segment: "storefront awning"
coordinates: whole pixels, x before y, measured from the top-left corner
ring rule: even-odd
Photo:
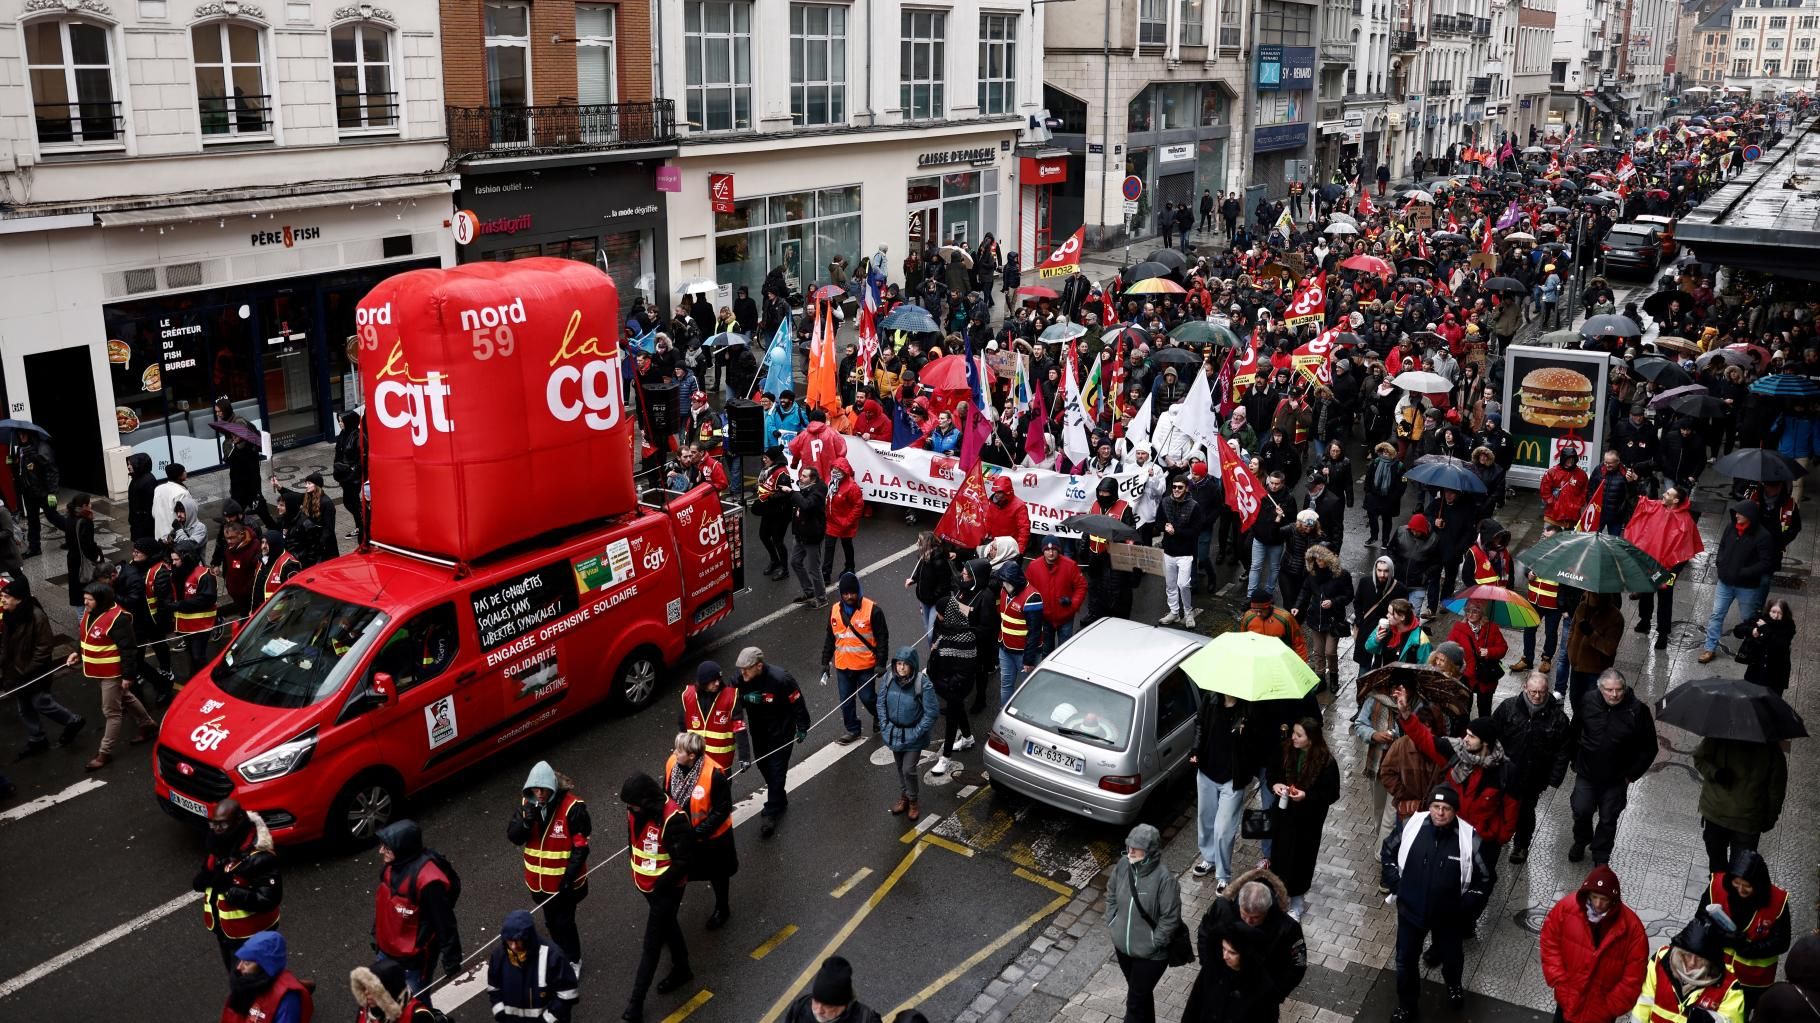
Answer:
[[[426,182],[418,184],[276,196],[254,199],[167,206],[99,213],[95,218],[101,227],[152,226],[198,220],[331,206],[343,204],[353,206],[451,195],[448,182]]]
[[[1609,103],[1602,97],[1597,94],[1585,97],[1589,102],[1601,111],[1610,115],[1613,111]]]

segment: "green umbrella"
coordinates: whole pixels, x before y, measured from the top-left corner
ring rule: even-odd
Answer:
[[[1610,593],[1637,593],[1654,591],[1669,575],[1658,562],[1628,541],[1605,532],[1561,532],[1542,540],[1524,552],[1521,559],[1531,572],[1587,592]]]
[[[1218,636],[1184,661],[1181,667],[1201,689],[1249,701],[1298,699],[1304,696],[1319,682],[1319,678],[1295,652],[1278,638],[1250,632],[1229,632]]]
[[[1231,330],[1219,324],[1201,320],[1187,320],[1170,332],[1169,337],[1187,344],[1197,345],[1212,344],[1230,348],[1237,348],[1238,340]]]

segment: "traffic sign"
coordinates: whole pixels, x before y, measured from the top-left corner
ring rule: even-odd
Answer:
[[[1743,148],[1742,152],[1743,158],[1747,161],[1756,161],[1761,157],[1762,152],[1759,146],[1753,144]]]
[[[1136,202],[1141,196],[1143,192],[1143,180],[1137,176],[1131,175],[1123,179],[1121,188],[1124,199],[1130,202]]]
[[[1128,219],[1136,215],[1138,208],[1138,202],[1133,199],[1126,199],[1123,203],[1123,216]]]

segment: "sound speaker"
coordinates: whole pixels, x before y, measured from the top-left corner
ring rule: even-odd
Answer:
[[[645,403],[645,427],[652,435],[666,438],[676,434],[680,421],[677,386],[674,382],[666,381],[660,383],[644,385],[642,389],[642,397]]]
[[[742,399],[733,399],[725,404],[725,412],[727,423],[727,449],[730,454],[743,457],[762,455],[766,446],[764,435],[764,409],[758,402]]]

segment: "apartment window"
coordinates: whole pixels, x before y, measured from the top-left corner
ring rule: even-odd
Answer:
[[[1798,19],[1798,28],[1805,29],[1813,29],[1820,26],[1820,17],[1814,16],[1803,16]]]
[[[901,13],[901,53],[900,104],[908,120],[938,119],[945,114],[945,12],[906,10]]]
[[[253,26],[230,21],[219,21],[196,26],[191,30],[201,130],[205,140],[222,140],[269,135],[271,128],[271,98],[265,88],[261,30]]]
[[[397,96],[393,89],[389,47],[389,33],[376,25],[358,22],[335,26],[331,31],[331,48],[338,127],[343,133],[396,128]]]
[[[1205,0],[1180,0],[1180,45],[1197,46],[1204,44],[1204,25],[1203,12]]]
[[[120,105],[116,100],[112,76],[108,32],[104,26],[76,19],[38,19],[25,23],[26,55],[38,140],[45,148],[120,144],[122,137]]]
[[[1732,74],[1738,76],[1748,76],[1750,73],[1750,59],[1734,59],[1732,67]]]
[[[1139,9],[1139,45],[1165,45],[1167,38],[1167,0],[1140,0]]]
[[[1771,38],[1766,41],[1766,48],[1770,50],[1782,50],[1784,41],[1782,38]]]
[[[613,104],[616,100],[616,9],[609,4],[584,4],[576,6],[577,66],[578,102],[583,106]]]
[[[1785,30],[1787,26],[1787,18],[1780,16],[1768,17],[1767,28],[1771,30]]]
[[[1736,49],[1739,51],[1746,51],[1754,48],[1754,40],[1749,37],[1740,37],[1736,42]]]
[[[1741,30],[1754,30],[1756,27],[1756,17],[1741,17],[1736,20],[1735,27]]]
[[[1566,79],[1567,61],[1552,61],[1551,84],[1564,84]]]
[[[1242,38],[1241,11],[1242,4],[1235,2],[1219,3],[1219,45],[1223,47],[1239,47]]]
[[[791,59],[792,113],[795,123],[803,126],[845,123],[845,57],[847,7],[793,4],[791,8]]]
[[[685,32],[687,75],[687,120],[701,131],[727,131],[751,128],[751,5],[743,0],[695,0],[685,5]]]
[[[1813,49],[1814,39],[1810,37],[1797,38],[1795,49],[1800,50],[1809,50]]]
[[[490,0],[485,5],[485,40],[489,107],[500,108],[529,106],[531,100],[529,29],[529,9],[527,3]]]
[[[1016,52],[1017,16],[1012,14],[981,14],[980,21],[978,104],[982,115],[1008,114],[1016,111]]]
[[[1763,74],[1768,77],[1774,77],[1778,75],[1780,70],[1780,60],[1765,60],[1763,63]]]
[[[1810,78],[1812,65],[1810,60],[1794,60],[1792,67],[1792,76],[1801,79]]]

